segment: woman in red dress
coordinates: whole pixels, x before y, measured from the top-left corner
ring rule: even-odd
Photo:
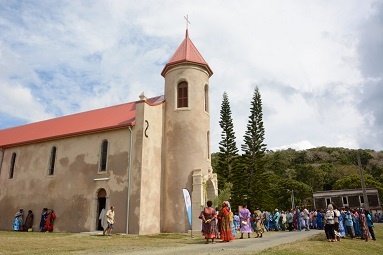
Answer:
[[[44,230],[47,231],[51,232],[53,231],[53,227],[54,221],[56,218],[56,216],[53,210],[52,209],[48,209],[48,214],[47,216],[45,225]]]
[[[220,237],[223,242],[228,242],[235,239],[234,238],[232,234],[232,232],[230,218],[230,212],[229,203],[228,201],[224,201],[222,204],[222,208],[220,211],[218,216],[221,221]]]

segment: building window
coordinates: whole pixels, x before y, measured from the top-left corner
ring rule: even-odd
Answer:
[[[204,94],[204,108],[206,112],[209,112],[209,92],[208,85],[205,85]]]
[[[49,170],[48,174],[50,175],[54,175],[55,164],[56,156],[56,150],[57,150],[55,146],[53,146],[51,150],[50,160],[49,165]]]
[[[364,204],[364,197],[363,196],[359,196],[360,198],[360,203],[363,204]]]
[[[13,179],[15,166],[16,157],[16,153],[13,153],[11,159],[10,169],[9,174],[9,179]]]
[[[108,148],[108,141],[106,140],[104,140],[101,145],[101,149],[100,162],[100,171],[106,171],[107,162]]]
[[[207,154],[208,152],[207,157],[209,160],[210,158],[210,133],[208,130],[207,135]]]
[[[331,198],[326,198],[326,206],[328,206],[331,202]]]
[[[178,84],[177,89],[177,108],[189,107],[188,106],[188,86],[187,82],[182,82]]]
[[[342,197],[343,206],[344,205],[348,205],[348,198],[346,197]]]

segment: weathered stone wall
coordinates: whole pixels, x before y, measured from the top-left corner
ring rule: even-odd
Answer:
[[[22,207],[25,211],[31,209],[34,213],[35,217],[33,230],[38,231],[42,207],[53,208],[57,216],[55,224],[55,231],[66,231],[70,232],[91,231],[96,229],[98,219],[97,204],[97,191],[102,188],[106,190],[107,194],[106,208],[112,205],[116,206],[116,232],[125,232],[127,187],[127,171],[129,159],[129,144],[130,134],[128,128],[55,140],[5,149],[0,181],[0,228],[4,230],[11,230],[15,213]],[[99,165],[101,144],[104,139],[109,141],[107,168],[107,172],[99,172]],[[51,150],[54,145],[57,149],[54,175],[50,176],[48,172]],[[11,157],[13,152],[17,153],[13,180],[9,178],[9,173]],[[109,180],[101,181],[94,181],[98,178],[109,178]]]

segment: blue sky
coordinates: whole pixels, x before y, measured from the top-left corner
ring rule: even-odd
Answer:
[[[183,17],[188,14],[190,19],[189,36],[215,73],[210,79],[212,152],[217,151],[220,139],[219,114],[224,91],[228,92],[238,147],[242,144],[250,109],[250,104],[255,86],[259,87],[263,102],[264,123],[266,131],[265,139],[268,149],[281,149],[285,148],[304,149],[322,146],[383,150],[383,1],[366,0],[302,1],[297,0],[285,1],[220,1],[216,0],[204,1],[136,1],[126,0],[104,1],[14,1],[0,0],[0,129],[136,100],[143,91],[147,97],[162,95],[164,91],[164,79],[159,73],[185,37],[185,21]]]

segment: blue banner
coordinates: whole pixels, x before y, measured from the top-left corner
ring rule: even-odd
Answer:
[[[192,227],[192,208],[191,199],[189,191],[185,188],[184,187],[183,192],[185,203],[188,219],[190,227],[191,229]]]

